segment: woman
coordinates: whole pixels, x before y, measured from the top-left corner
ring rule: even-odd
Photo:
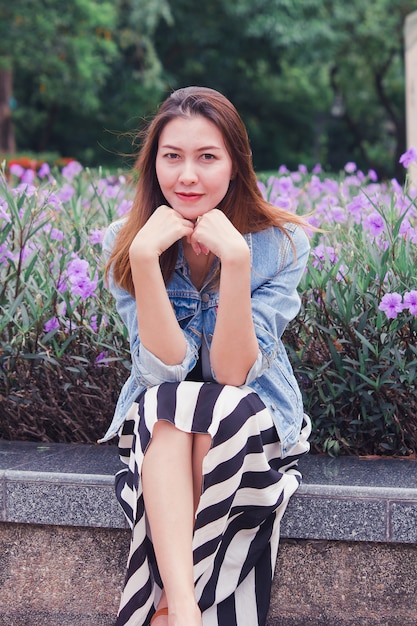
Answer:
[[[118,433],[121,458],[128,466],[116,476],[116,492],[133,531],[126,580],[116,625],[191,626],[253,626],[265,624],[278,545],[280,520],[290,497],[299,484],[298,457],[308,451],[309,420],[303,414],[301,395],[280,338],[287,324],[297,313],[301,302],[296,290],[307,261],[309,246],[302,219],[272,206],[262,198],[253,170],[247,132],[235,108],[222,94],[207,88],[191,87],[175,91],[162,105],[145,134],[137,165],[138,179],[133,206],[127,218],[109,226],[104,243],[109,285],[130,337],[132,372],[121,393],[112,424],[103,441]]]

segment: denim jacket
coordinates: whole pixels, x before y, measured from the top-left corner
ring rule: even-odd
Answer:
[[[288,222],[286,229],[295,245],[296,257],[288,237],[278,228],[272,227],[259,232],[244,235],[251,253],[251,278],[252,314],[259,347],[257,359],[248,373],[245,383],[258,394],[271,413],[282,445],[282,452],[285,457],[296,442],[300,431],[303,415],[303,408],[301,394],[281,339],[286,326],[299,313],[300,303],[297,287],[305,269],[310,249],[307,236],[301,227]],[[127,328],[129,334],[132,366],[131,373],[121,390],[112,423],[101,442],[108,440],[117,434],[132,404],[144,389],[166,382],[176,382],[184,380],[196,363],[203,334],[210,350],[215,325],[219,294],[203,287],[199,292],[191,282],[189,268],[184,256],[182,246],[179,241],[179,251],[174,275],[167,286],[167,292],[186,340],[186,353],[182,363],[175,365],[166,365],[141,344],[138,335],[136,301],[127,291],[115,284],[110,271],[109,288],[115,300],[117,310]],[[103,243],[104,259],[108,260],[118,232],[123,224],[121,220],[110,225],[106,232]]]

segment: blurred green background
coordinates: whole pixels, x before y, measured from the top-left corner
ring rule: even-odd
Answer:
[[[197,83],[220,90],[235,103],[247,126],[257,171],[276,170],[282,163],[292,170],[302,163],[309,168],[320,162],[327,171],[339,171],[347,161],[355,161],[362,170],[375,169],[380,177],[404,176],[398,158],[405,150],[404,25],[406,15],[417,9],[417,0],[350,0],[209,0],[198,4],[193,0],[74,0],[64,3],[54,0],[0,0],[0,155],[42,154],[51,159],[59,156],[76,158],[86,166],[128,167],[132,162],[128,157],[136,148],[131,135],[154,113],[159,103],[175,88]]]

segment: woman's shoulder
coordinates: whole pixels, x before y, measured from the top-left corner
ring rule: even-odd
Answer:
[[[309,238],[304,228],[299,224],[292,222],[287,222],[280,228],[277,226],[272,226],[262,230],[245,235],[249,246],[260,251],[270,248],[274,249],[281,248],[294,247],[297,252],[301,252],[309,248]]]
[[[108,233],[111,234],[116,235],[125,224],[128,218],[124,217],[123,217],[109,224],[106,230],[106,236]]]
[[[105,249],[113,246],[114,241],[118,233],[126,222],[126,218],[122,218],[109,224],[106,229],[103,240],[103,248]]]

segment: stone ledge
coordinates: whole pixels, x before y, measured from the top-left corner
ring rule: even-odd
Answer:
[[[304,482],[291,500],[281,526],[282,539],[307,539],[401,543],[417,543],[417,461],[413,459],[363,459],[356,457],[340,457],[336,459],[323,456],[308,455],[300,464]],[[122,529],[128,527],[113,492],[113,475],[121,467],[116,446],[77,444],[46,444],[0,441],[0,522]]]
[[[8,523],[2,523],[0,529],[0,626],[113,626],[124,581],[130,541],[130,530],[124,529],[88,528]],[[417,545],[407,544],[282,539],[280,544],[267,626],[417,626]],[[239,622],[239,626],[251,626]]]

